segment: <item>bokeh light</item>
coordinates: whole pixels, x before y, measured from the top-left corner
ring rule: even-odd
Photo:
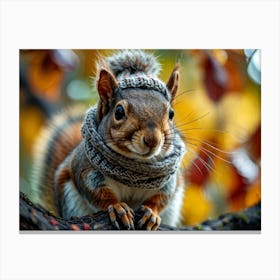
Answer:
[[[185,180],[185,191],[184,204],[182,210],[182,220],[185,225],[192,225],[228,211],[238,211],[259,202],[261,198],[261,86],[260,50],[215,50],[147,50],[155,54],[163,67],[159,77],[166,82],[175,64],[180,63],[180,87],[174,103],[175,115],[175,121],[185,140],[187,148],[187,153],[183,160],[182,169]],[[24,192],[32,199],[31,184],[32,155],[35,142],[42,128],[51,116],[63,108],[78,105],[90,106],[97,102],[98,96],[94,87],[95,64],[99,56],[110,54],[115,50],[20,50],[20,190]]]

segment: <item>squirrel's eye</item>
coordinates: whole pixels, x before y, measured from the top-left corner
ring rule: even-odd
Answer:
[[[117,120],[121,120],[125,118],[125,113],[124,109],[122,105],[117,105],[115,109],[115,119]]]
[[[171,108],[169,111],[169,119],[172,120],[174,116],[174,112]]]

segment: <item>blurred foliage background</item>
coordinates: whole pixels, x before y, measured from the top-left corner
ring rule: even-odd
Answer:
[[[147,50],[155,54],[162,65],[160,78],[166,82],[175,64],[179,61],[181,77],[180,87],[174,102],[175,114],[175,121],[185,140],[187,152],[182,165],[186,182],[184,203],[182,211],[184,225],[193,225],[209,218],[214,218],[221,213],[237,211],[255,204],[261,200],[261,89],[260,50],[218,50]],[[111,55],[114,50],[20,50],[20,190],[27,194],[32,200],[31,187],[31,180],[32,156],[34,144],[42,127],[53,114],[65,107],[77,104],[82,104],[88,107],[96,103],[98,97],[94,87],[95,65],[99,55]]]

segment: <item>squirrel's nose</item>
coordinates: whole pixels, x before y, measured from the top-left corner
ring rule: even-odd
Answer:
[[[157,147],[159,143],[159,139],[157,137],[151,136],[146,137],[148,136],[144,137],[143,136],[143,141],[144,145],[152,149],[153,148]]]
[[[159,142],[158,136],[157,138],[155,135],[147,135],[143,137],[143,141],[144,145],[150,148],[153,148],[158,146]]]
[[[155,122],[151,120],[149,120],[146,125],[146,128],[144,129],[144,133],[142,137],[142,141],[143,145],[151,149],[156,148],[159,144],[161,140],[161,133],[157,126]]]
[[[142,138],[142,141],[143,145],[151,149],[158,147],[159,143],[160,145],[161,138],[161,134],[159,130],[156,129],[152,131],[150,130],[146,131]]]

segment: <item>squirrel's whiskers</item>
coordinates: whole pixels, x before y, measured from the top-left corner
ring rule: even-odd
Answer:
[[[142,228],[149,230],[156,230],[161,222],[168,225],[177,226],[180,221],[180,213],[183,197],[183,182],[180,171],[180,164],[185,151],[185,145],[173,122],[174,113],[172,106],[179,84],[179,66],[175,66],[166,84],[158,78],[160,67],[154,56],[148,53],[138,50],[125,50],[100,60],[97,67],[96,86],[99,97],[98,104],[90,109],[83,115],[68,112],[56,117],[44,134],[39,143],[41,152],[35,155],[34,183],[33,189],[37,196],[37,201],[48,210],[66,219],[96,212],[100,210],[107,210],[113,226],[118,229],[122,226],[127,229]],[[133,218],[133,211],[140,208],[145,212],[138,225],[134,225]]]

